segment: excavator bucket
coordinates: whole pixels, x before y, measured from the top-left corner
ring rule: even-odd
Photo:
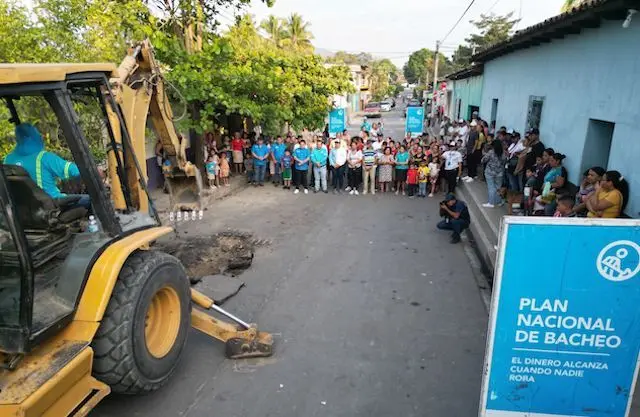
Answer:
[[[199,170],[196,169],[191,171],[192,175],[190,176],[183,171],[175,169],[164,173],[167,188],[170,195],[170,205],[172,211],[180,211],[184,210],[189,211],[195,210],[198,211],[204,209],[203,200],[203,181]]]

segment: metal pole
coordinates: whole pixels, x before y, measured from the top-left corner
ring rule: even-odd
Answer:
[[[431,117],[433,121],[436,112],[435,101],[436,94],[437,88],[438,71],[439,61],[439,53],[440,41],[436,41],[435,58],[434,71],[434,75],[432,95],[431,112]]]

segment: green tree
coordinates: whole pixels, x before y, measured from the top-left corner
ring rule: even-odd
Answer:
[[[398,79],[398,68],[388,59],[381,59],[383,60],[374,61],[369,68],[369,75],[371,82],[371,91],[373,100],[379,101],[391,95],[394,95],[396,89],[395,84]]]
[[[519,19],[512,19],[513,11],[503,16],[492,14],[487,15],[481,14],[479,20],[470,22],[475,26],[479,33],[471,34],[466,40],[468,46],[476,53],[486,49],[495,44],[505,41],[510,37],[514,27],[518,23]]]
[[[425,84],[425,79],[427,85],[433,81],[435,65],[435,56],[434,52],[426,48],[424,48],[412,53],[403,68],[403,73],[408,83],[415,84],[421,83]],[[447,74],[451,68],[451,61],[441,53],[439,53],[438,73],[441,75]]]
[[[304,21],[303,17],[296,13],[290,15],[286,21],[284,29],[284,39],[283,43],[299,51],[311,51],[313,48],[311,42],[313,36],[310,31],[310,23]]]
[[[463,69],[471,64],[471,58],[473,54],[473,51],[471,47],[464,45],[459,45],[453,55],[451,60],[452,62],[452,72],[458,71]]]
[[[273,15],[269,15],[267,19],[263,20],[259,26],[269,34],[270,38],[276,46],[281,46],[282,40],[284,39],[285,35],[282,19],[277,17]]]
[[[342,63],[348,65],[368,65],[374,61],[374,59],[372,55],[368,53],[362,52],[355,54],[342,51],[338,51],[332,56],[325,60],[329,63]]]
[[[564,13],[571,11],[572,9],[581,6],[584,2],[585,4],[587,0],[565,0],[561,8],[561,12]]]

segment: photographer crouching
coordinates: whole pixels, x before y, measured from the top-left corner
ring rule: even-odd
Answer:
[[[446,196],[444,201],[440,203],[440,216],[445,218],[437,224],[437,228],[441,230],[451,230],[453,231],[450,243],[455,244],[461,241],[460,235],[463,230],[469,227],[470,223],[470,216],[467,205],[463,202],[457,199],[454,194],[449,193]]]

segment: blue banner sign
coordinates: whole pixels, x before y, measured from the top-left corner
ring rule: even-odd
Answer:
[[[407,107],[406,112],[406,121],[405,132],[419,135],[423,133],[424,115],[424,109],[421,107]]]
[[[480,417],[623,417],[629,415],[638,370],[640,346],[640,220],[564,219],[521,217],[505,217],[501,233],[494,285],[484,370],[480,411]]]
[[[345,116],[345,108],[337,108],[332,110],[329,114],[329,133],[331,137],[335,137],[337,133],[341,133],[342,131],[346,129]]]

